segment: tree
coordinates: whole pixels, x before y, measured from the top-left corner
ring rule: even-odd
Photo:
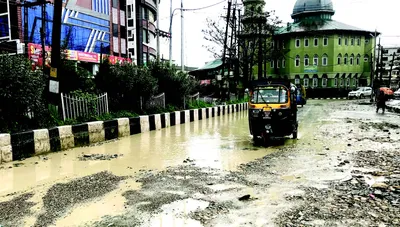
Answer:
[[[222,58],[224,43],[226,25],[226,21],[221,18],[217,19],[217,20],[209,18],[206,18],[206,23],[207,27],[205,29],[201,29],[204,36],[204,39],[210,43],[208,45],[204,45],[202,46],[208,50],[213,56],[215,58]],[[233,23],[230,23],[230,29],[233,29]],[[228,39],[229,37],[230,39],[230,33],[229,35]],[[236,42],[233,44],[236,45]]]

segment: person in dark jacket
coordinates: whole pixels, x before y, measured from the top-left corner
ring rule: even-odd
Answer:
[[[377,99],[377,107],[376,111],[378,114],[379,109],[382,109],[384,115],[386,104],[387,98],[383,91],[380,91],[378,96]]]

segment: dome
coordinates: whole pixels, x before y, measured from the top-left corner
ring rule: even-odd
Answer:
[[[333,15],[334,13],[333,5],[331,0],[297,0],[293,9],[293,12],[292,17],[295,17],[302,14],[315,13],[325,13]]]

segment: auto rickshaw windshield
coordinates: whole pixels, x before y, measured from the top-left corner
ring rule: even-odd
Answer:
[[[255,104],[260,104],[267,103],[274,104],[274,103],[278,104],[287,103],[288,101],[288,93],[285,87],[269,87],[267,88],[259,88],[255,89],[252,97],[251,98],[251,102]]]

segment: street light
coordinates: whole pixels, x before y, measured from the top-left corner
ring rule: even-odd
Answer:
[[[170,25],[169,29],[170,37],[169,56],[169,64],[172,65],[172,23],[175,10],[181,10],[181,70],[184,71],[184,26],[183,21],[184,23],[183,10],[183,0],[181,0],[181,7],[179,8],[177,8],[172,11],[172,0],[171,0],[170,17]]]

